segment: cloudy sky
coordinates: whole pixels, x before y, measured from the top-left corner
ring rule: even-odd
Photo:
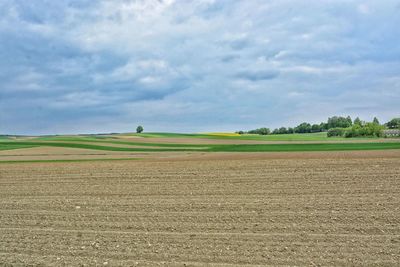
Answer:
[[[320,122],[333,115],[359,116],[365,120],[371,120],[374,115],[384,121],[400,115],[400,1],[306,0],[174,0],[0,0],[0,133],[25,134],[118,132],[133,131],[139,123],[148,131],[200,132],[211,131],[229,131],[262,127],[293,126],[303,121]]]

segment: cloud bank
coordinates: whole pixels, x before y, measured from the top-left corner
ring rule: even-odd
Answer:
[[[319,122],[333,115],[346,115],[359,116],[367,120],[376,115],[383,121],[399,115],[400,85],[400,1],[272,0],[227,1],[199,0],[182,1],[166,0],[97,0],[31,1],[3,0],[0,5],[0,133],[19,134],[35,134],[133,131],[137,124],[143,124],[146,131],[167,131],[186,132],[239,130],[265,126],[271,127],[295,125],[303,121]]]

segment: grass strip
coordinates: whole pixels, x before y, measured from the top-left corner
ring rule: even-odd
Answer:
[[[190,148],[194,146],[186,144],[179,148],[171,148],[167,147],[163,148],[139,147],[119,147],[72,143],[66,142],[57,142],[17,141],[11,142],[0,142],[0,146],[12,146],[16,148],[19,145],[23,147],[32,146],[43,146],[62,147],[86,149],[110,151],[146,152],[164,152],[187,151],[216,152],[268,152],[313,151],[336,151],[359,150],[375,150],[396,149],[400,149],[400,142],[380,143],[334,143],[300,144],[244,144],[204,145],[199,148]],[[153,146],[158,146],[158,144],[150,144]]]
[[[215,145],[210,148],[209,151],[218,152],[281,152],[322,151],[338,151],[361,150],[377,150],[396,149],[400,149],[400,143],[320,143],[318,144],[251,144],[229,145]]]
[[[0,151],[3,150],[11,150],[24,148],[28,148],[35,147],[35,145],[28,145],[12,144],[5,144],[3,145],[1,141],[0,144]]]

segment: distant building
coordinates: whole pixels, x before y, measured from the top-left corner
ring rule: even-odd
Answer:
[[[400,137],[400,129],[386,129],[388,130],[384,130],[383,133],[385,137]]]

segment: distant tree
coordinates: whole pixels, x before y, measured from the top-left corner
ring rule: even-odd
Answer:
[[[236,133],[241,135],[244,134],[244,131],[240,130],[241,131],[237,131]]]
[[[352,124],[352,120],[350,116],[347,116],[346,119],[350,127]]]
[[[137,133],[142,133],[144,129],[140,124],[138,127],[137,125],[136,132]]]
[[[287,134],[288,132],[286,128],[285,127],[281,127],[278,129],[278,133],[281,134]]]
[[[320,125],[316,124],[313,124],[311,128],[311,132],[321,132],[321,129]]]
[[[363,123],[362,122],[358,116],[357,119],[356,117],[353,124],[356,125],[362,126]]]
[[[395,118],[383,125],[381,125],[377,117],[374,117],[373,122],[368,122],[363,121],[358,117],[355,118],[353,122],[350,116],[344,117],[338,116],[329,117],[327,122],[322,122],[319,124],[315,124],[311,125],[310,123],[304,122],[293,128],[280,127],[275,129],[271,132],[269,128],[260,128],[246,132],[240,131],[236,133],[242,134],[244,133],[265,135],[270,134],[282,134],[305,133],[324,132],[328,132],[328,136],[338,136],[353,137],[374,136],[379,137],[383,135],[383,130],[385,126],[391,129],[400,129],[400,118]]]
[[[266,135],[270,134],[270,129],[268,128],[262,127],[264,128],[260,128],[259,130],[259,134],[262,135]]]
[[[400,129],[400,118],[395,118],[386,123],[386,126],[390,129],[396,129],[396,128]]]
[[[350,116],[346,117],[348,118],[337,116],[332,117],[328,118],[328,123],[327,121],[328,127],[328,129],[335,128],[346,128],[351,126],[352,125]]]
[[[328,129],[328,124],[323,122],[321,122],[319,126],[320,126],[320,130],[323,131],[327,131]]]
[[[270,134],[270,129],[268,128],[262,127],[264,128],[260,128],[253,130],[248,131],[249,134],[253,134],[266,135]]]
[[[297,133],[310,133],[311,131],[311,126],[312,128],[311,124],[305,122],[303,123],[302,123],[295,127],[294,130]]]

